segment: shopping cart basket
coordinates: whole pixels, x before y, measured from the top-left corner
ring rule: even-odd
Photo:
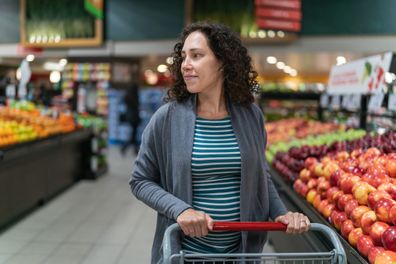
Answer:
[[[321,263],[338,263],[343,264],[347,263],[346,255],[344,249],[335,232],[324,224],[312,223],[309,231],[316,231],[320,232],[330,240],[334,248],[330,251],[326,252],[307,252],[285,253],[239,253],[217,254],[187,254],[182,251],[180,253],[171,255],[171,236],[181,230],[178,224],[174,224],[168,227],[164,235],[163,246],[164,264],[179,263],[210,263],[221,264],[252,263],[256,264],[265,263],[283,263],[293,263],[297,264],[304,263],[310,263],[314,264]],[[285,231],[287,226],[281,223],[269,222],[215,222],[212,230],[245,231]]]

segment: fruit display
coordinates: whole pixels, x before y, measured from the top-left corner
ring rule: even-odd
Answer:
[[[320,135],[316,137],[310,137],[300,140],[295,140],[287,144],[283,143],[279,143],[268,148],[266,152],[266,158],[281,174],[287,181],[293,181],[298,178],[299,173],[303,168],[305,159],[309,157],[319,159],[329,153],[335,151],[343,149],[353,149],[357,146],[364,146],[361,144],[361,138],[365,136],[366,131],[350,129],[346,131],[341,131]]]
[[[7,146],[28,141],[32,141],[37,139],[49,137],[49,136],[64,133],[68,133],[78,128],[75,123],[72,115],[67,113],[59,113],[56,117],[52,117],[54,113],[42,111],[36,107],[33,103],[25,101],[19,102],[12,102],[9,107],[0,107],[0,147]]]
[[[324,123],[316,121],[299,118],[290,118],[288,119],[283,119],[278,121],[270,122],[266,123],[265,127],[267,132],[267,141],[269,146],[279,142],[289,142],[295,139],[300,139],[305,138],[311,135],[318,135],[341,130],[345,130],[346,127],[331,123]]]
[[[364,257],[371,263],[394,263],[396,259],[396,155],[392,145],[396,138],[396,133],[392,132],[381,136],[366,136],[359,142],[363,142],[363,148],[358,148],[350,151],[348,143],[344,144],[336,144],[331,148],[339,148],[332,151],[321,159],[310,157],[304,160],[304,167],[300,172],[299,178],[294,182],[293,187],[296,192],[303,197],[332,224],[349,243]],[[368,146],[377,144],[381,149]],[[383,147],[386,144],[392,146],[388,149]]]

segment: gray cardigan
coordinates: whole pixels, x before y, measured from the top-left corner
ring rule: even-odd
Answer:
[[[162,264],[162,241],[165,229],[170,225],[174,223],[179,214],[191,207],[192,195],[191,161],[194,131],[196,116],[196,96],[192,96],[183,103],[171,102],[164,105],[154,114],[144,131],[140,150],[136,160],[130,181],[130,185],[133,193],[136,197],[158,212],[156,230],[152,250],[152,264]],[[278,216],[287,212],[272,182],[264,154],[266,143],[266,136],[262,112],[256,105],[252,104],[247,107],[233,104],[229,102],[228,107],[232,124],[240,149],[242,163],[241,168],[241,186],[240,215],[241,221],[265,221],[270,218],[274,219]],[[244,253],[252,252],[261,252],[266,240],[266,232],[242,232],[240,251]],[[172,239],[172,247],[177,254],[180,249],[181,235]]]

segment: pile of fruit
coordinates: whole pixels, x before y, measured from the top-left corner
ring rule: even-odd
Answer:
[[[299,118],[291,118],[289,119],[283,119],[278,121],[266,123],[265,127],[267,132],[267,145],[271,146],[275,143],[280,142],[288,142],[295,139],[300,139],[305,138],[311,135],[318,135],[331,132],[345,130],[346,127],[331,123],[325,123],[312,120],[308,120]]]
[[[389,152],[372,147],[365,150],[359,149],[348,151],[348,145],[341,144],[345,150],[335,151],[319,160],[313,157],[309,157],[304,160],[304,167],[301,171],[298,178],[293,185],[294,189],[318,210],[341,234],[352,246],[357,248],[361,255],[367,258],[370,263],[396,263],[396,156],[395,149]],[[371,137],[371,144],[381,146],[390,145],[392,149],[396,139],[396,133],[390,133],[382,137]],[[386,139],[386,142],[380,141]]]
[[[29,103],[27,108],[13,107],[0,107],[0,147],[6,146],[47,137],[52,135],[71,132],[77,128],[75,124],[73,116],[70,114],[61,113],[56,119],[42,114],[39,109],[34,108]]]
[[[373,145],[372,138],[374,137],[365,134],[367,133],[363,130],[358,130],[350,129],[348,130],[325,134],[315,137],[310,137],[300,140],[295,140],[287,144],[283,143],[279,143],[272,146],[267,149],[266,154],[267,159],[281,174],[287,181],[292,181],[297,180],[299,172],[304,168],[304,160],[309,157],[321,158],[329,153],[344,150],[351,150],[357,148],[361,148],[365,149]]]

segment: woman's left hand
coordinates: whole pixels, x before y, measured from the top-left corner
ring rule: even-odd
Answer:
[[[308,218],[308,217],[303,214],[295,212],[288,212],[287,214],[279,216],[275,219],[275,222],[280,222],[287,225],[287,228],[286,233],[295,234],[301,233],[309,230],[310,226],[310,222]]]

